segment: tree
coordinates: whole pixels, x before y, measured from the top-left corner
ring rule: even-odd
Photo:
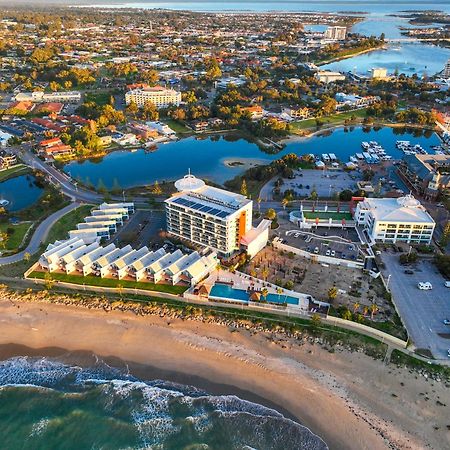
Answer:
[[[269,293],[267,288],[263,288],[261,291],[261,295],[262,295],[265,301],[267,301],[267,297]]]
[[[342,314],[342,318],[345,320],[347,320],[351,321],[352,319],[352,314],[350,310],[346,309],[345,310]]]
[[[315,201],[316,200],[318,199],[318,195],[316,190],[314,189],[312,189],[310,195],[311,200]]]
[[[447,221],[446,225],[444,227],[440,241],[440,245],[445,248],[448,244],[450,239],[450,221]]]
[[[338,291],[337,287],[333,286],[328,289],[328,299],[331,301],[337,298]]]
[[[25,252],[24,255],[23,260],[24,258],[24,261],[28,262],[30,260],[31,256],[32,255],[28,252]]]
[[[5,249],[7,245],[9,239],[9,235],[5,232],[0,232],[0,248]]]
[[[50,272],[46,272],[44,276],[45,285],[47,289],[48,290],[52,289],[53,285],[54,285],[55,281],[52,276]]]
[[[136,117],[138,110],[137,104],[133,101],[132,101],[127,105],[126,110],[127,114],[131,115],[132,117]]]
[[[264,267],[261,272],[261,274],[264,280],[266,281],[269,274],[269,271],[267,267]]]
[[[156,180],[151,190],[152,194],[157,195],[161,195],[163,191],[162,190],[157,180]]]
[[[283,197],[281,204],[282,202],[283,209],[286,209],[286,207],[289,203],[289,200],[285,197],[284,199]]]
[[[248,192],[245,177],[244,179],[243,177],[240,191],[241,195],[242,195],[246,197],[248,196]]]
[[[266,213],[266,215],[267,219],[272,220],[272,221],[276,219],[277,215],[275,210],[273,208],[269,208]]]
[[[142,111],[142,115],[144,119],[152,121],[156,121],[159,120],[159,114],[158,110],[156,106],[153,102],[149,101],[146,101],[143,107]]]
[[[321,323],[321,319],[319,315],[316,313],[311,316],[311,323],[314,328],[315,328],[319,327]]]
[[[122,298],[123,290],[124,288],[122,284],[120,283],[118,284],[117,284],[116,288],[118,293],[119,293],[120,298]]]
[[[358,310],[360,306],[360,303],[359,302],[355,302],[353,305],[353,311],[355,314]]]
[[[374,318],[374,315],[378,312],[379,308],[378,307],[375,303],[372,303],[369,308],[371,315],[371,320],[375,319]]]
[[[258,212],[260,212],[260,207],[262,200],[260,196],[258,196],[257,200],[258,208]]]

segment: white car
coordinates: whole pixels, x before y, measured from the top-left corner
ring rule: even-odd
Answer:
[[[450,281],[446,281],[444,285],[445,287],[450,288]]]
[[[326,256],[330,256],[331,252],[329,249],[326,251]]]
[[[429,282],[419,282],[418,284],[418,288],[422,290],[431,290],[432,288],[432,284]]]
[[[334,257],[335,257],[335,253],[336,255],[335,250],[332,250],[331,252],[331,256]]]

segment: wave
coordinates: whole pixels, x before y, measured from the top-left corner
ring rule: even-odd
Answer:
[[[143,448],[166,449],[202,448],[207,449],[284,449],[318,450],[327,449],[327,445],[307,428],[285,417],[274,409],[229,395],[211,395],[194,387],[160,380],[144,381],[100,361],[92,367],[85,368],[75,365],[66,364],[51,358],[17,357],[0,362],[0,428],[2,428],[2,408],[8,408],[13,403],[21,405],[26,414],[17,415],[13,426],[8,422],[10,440],[23,439],[25,435],[34,442],[41,440],[46,443],[46,448],[52,448],[52,438],[58,445],[57,436],[77,434],[76,448]],[[81,426],[85,432],[80,436]]]

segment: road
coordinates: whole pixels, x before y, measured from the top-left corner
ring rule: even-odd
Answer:
[[[450,326],[443,325],[443,320],[450,317],[450,289],[444,286],[445,280],[432,263],[427,260],[418,262],[413,269],[415,274],[409,275],[404,273],[405,267],[399,264],[399,253],[391,253],[383,252],[382,259],[386,267],[384,274],[386,278],[390,275],[389,287],[391,291],[396,305],[411,338],[417,348],[428,349],[436,359],[450,362],[446,352],[450,347]],[[434,289],[427,291],[417,289],[417,283],[430,281]]]
[[[46,240],[48,233],[51,228],[61,217],[80,206],[80,203],[74,202],[54,213],[41,222],[36,229],[26,249],[13,255],[5,257],[0,257],[0,266],[18,262],[24,259],[24,255],[27,253],[32,254],[36,253],[39,249],[42,242]]]

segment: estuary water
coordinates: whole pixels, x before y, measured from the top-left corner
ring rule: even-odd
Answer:
[[[199,448],[231,450],[252,449],[295,450],[327,450],[327,445],[307,428],[285,417],[273,409],[228,395],[213,395],[190,386],[182,385],[159,380],[144,381],[100,362],[94,366],[85,368],[62,363],[50,358],[30,357],[16,357],[0,362],[0,409],[1,449],[68,450],[107,449],[154,449],[175,450]]]
[[[311,153],[317,155],[325,153],[334,153],[342,162],[347,162],[350,156],[362,152],[361,141],[378,141],[385,149],[387,153],[397,159],[401,159],[402,153],[395,146],[396,140],[409,140],[415,144],[419,144],[430,152],[430,146],[439,145],[439,139],[432,132],[424,136],[420,133],[416,136],[412,133],[402,133],[397,129],[386,128],[365,130],[361,127],[357,127],[352,130],[338,129],[333,132],[325,132],[321,135],[294,142],[289,142],[283,150],[275,155],[262,152],[256,144],[235,136],[220,136],[216,135],[200,139],[193,137],[159,146],[155,152],[149,153],[142,149],[134,152],[124,151],[115,151],[98,160],[73,161],[64,167],[66,173],[84,183],[98,186],[100,182],[110,188],[114,185],[126,188],[151,184],[158,180],[159,182],[175,180],[185,175],[189,168],[197,176],[221,184],[239,174],[252,165],[266,164],[287,154],[293,152],[299,155]]]

